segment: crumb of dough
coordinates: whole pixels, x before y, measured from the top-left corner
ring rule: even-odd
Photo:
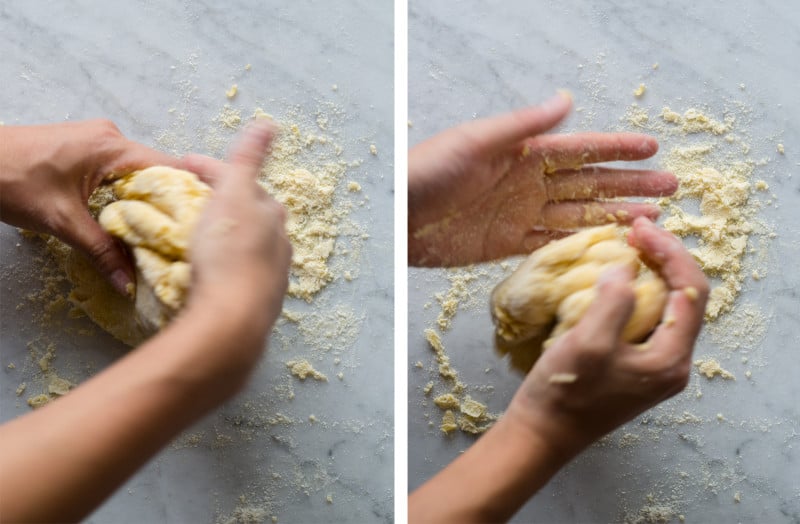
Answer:
[[[424,366],[422,362],[420,361],[418,361],[414,364],[416,368],[420,369],[424,368]]]
[[[237,129],[240,125],[242,121],[241,112],[238,110],[225,105],[218,115],[216,119],[223,127],[230,129]]]
[[[717,360],[713,359],[696,359],[693,363],[698,369],[700,373],[705,375],[709,379],[711,379],[718,375],[724,379],[729,380],[735,380],[735,376],[727,370],[723,369]]]
[[[329,504],[333,504],[333,498],[332,494],[327,494],[326,499],[326,503]]]
[[[716,415],[716,419],[719,421],[724,421],[725,419],[724,415],[721,413],[717,413]]]
[[[458,409],[460,406],[460,404],[457,397],[450,393],[446,393],[437,397],[433,401],[438,407],[442,409]]]
[[[639,98],[643,96],[646,90],[646,87],[644,83],[640,83],[638,87],[635,89],[633,93],[635,97]]]
[[[250,71],[252,69],[252,65],[249,63],[245,65],[244,68],[246,71]]]
[[[286,366],[290,369],[291,374],[297,377],[301,380],[304,380],[309,377],[319,381],[327,381],[327,376],[314,369],[312,365],[306,359],[302,359],[298,360],[294,360],[286,362]]]
[[[413,126],[413,122],[410,120],[407,121],[407,126],[408,128],[412,128]]]
[[[344,375],[343,372],[339,372],[337,375],[337,377],[340,381],[344,379]]]
[[[434,382],[430,381],[432,382],[428,382],[423,388],[423,391],[424,395],[429,396],[434,386]]]
[[[723,123],[706,115],[700,110],[693,108],[689,108],[682,115],[672,110],[667,106],[662,109],[661,117],[664,121],[679,126],[680,130],[687,134],[693,134],[706,132],[715,135],[722,135],[728,133],[731,129],[733,122],[732,117],[727,118]]]
[[[238,91],[238,86],[237,84],[233,84],[226,92],[226,96],[228,99],[232,99],[237,95]]]
[[[48,392],[52,395],[61,396],[66,395],[69,391],[75,387],[75,384],[67,380],[62,378],[55,375],[52,375],[49,380],[48,387]]]
[[[746,370],[748,371],[745,371],[745,377],[748,379],[750,379],[752,375],[751,371],[750,370]]]
[[[653,70],[657,70],[659,67],[659,62],[658,64],[657,62],[653,64],[652,67]]]
[[[370,144],[369,149],[371,155],[376,156],[377,154],[378,153],[377,148],[374,144]]]
[[[19,384],[15,391],[15,393],[17,397],[21,396],[27,388],[27,384],[23,382],[24,383]]]
[[[7,365],[7,369],[12,370],[16,368],[16,365],[12,362]]]
[[[436,321],[438,326],[441,331],[445,331],[449,329],[452,319],[456,314],[461,303],[464,299],[469,297],[471,293],[469,285],[478,278],[475,273],[468,271],[451,272],[447,277],[450,283],[450,287],[445,293],[437,293],[435,297],[441,306],[441,310]]]
[[[573,373],[555,373],[549,376],[548,382],[556,384],[564,384],[573,383],[577,381],[578,376]]]
[[[741,496],[739,492],[736,492],[733,497],[734,502],[736,503],[740,503],[741,501]]]
[[[349,181],[347,186],[349,191],[352,192],[357,192],[361,191],[362,187],[361,186],[358,182],[354,181]]]
[[[759,180],[755,182],[754,186],[756,190],[762,191],[766,191],[770,188],[769,187],[766,181],[762,180]]]
[[[27,399],[27,403],[31,408],[36,409],[40,408],[47,404],[52,400],[51,397],[45,394],[40,394],[35,396],[34,396]]]
[[[331,90],[334,91],[338,91],[338,85],[336,84],[332,84],[331,86]]]
[[[446,434],[449,434],[459,428],[456,422],[456,418],[453,412],[448,410],[443,414],[440,429],[440,430]]]
[[[455,380],[457,381],[458,377],[457,373],[450,364],[450,359],[446,354],[440,336],[432,329],[426,329],[424,332],[426,339],[435,353],[438,365],[439,373],[443,378]]]
[[[462,413],[476,419],[482,419],[487,413],[487,406],[467,396],[465,400],[460,404],[459,408]]]
[[[785,154],[785,149],[783,144],[781,143],[780,142],[777,146],[777,152],[780,154]]]
[[[310,414],[308,417],[309,422],[313,423],[317,422],[317,418],[314,414]]]

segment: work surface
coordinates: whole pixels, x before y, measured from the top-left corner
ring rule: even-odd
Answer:
[[[760,281],[748,277],[731,316],[720,318],[715,337],[710,326],[695,349],[695,358],[714,358],[736,379],[707,378],[694,369],[686,392],[638,418],[583,453],[522,509],[515,519],[524,522],[800,522],[800,386],[796,380],[800,331],[800,278],[797,271],[800,207],[800,40],[800,6],[788,1],[706,3],[702,2],[596,2],[572,0],[564,2],[461,2],[448,7],[411,0],[409,22],[409,143],[413,145],[452,125],[545,100],[559,87],[572,91],[577,109],[559,130],[635,131],[630,118],[631,103],[649,111],[649,125],[659,122],[664,105],[680,113],[695,107],[718,119],[734,115],[733,133],[751,146],[738,148],[735,158],[754,166],[753,180],[765,180],[770,190],[751,197],[762,205],[758,215],[777,234],[762,247],[751,243],[765,273]],[[508,272],[496,266],[461,273],[421,269],[409,271],[409,489],[417,487],[470,446],[476,438],[460,432],[446,437],[439,429],[442,413],[424,393],[425,385],[434,381],[432,396],[446,391],[422,331],[435,325],[441,309],[435,293],[460,297],[460,307],[442,338],[447,353],[473,399],[487,403],[491,412],[502,413],[521,381],[493,352],[487,292]],[[663,141],[659,156],[641,166],[660,166],[671,145]],[[479,274],[462,291],[450,283]],[[748,319],[756,321],[739,336],[732,336]],[[642,97],[633,96],[640,83],[647,87]]]
[[[266,2],[225,2],[222,7],[190,2],[83,2],[18,3],[0,6],[0,31],[3,35],[1,75],[4,80],[0,118],[5,125],[50,123],[101,117],[113,120],[130,139],[176,154],[192,151],[220,156],[235,133],[237,111],[245,123],[256,107],[342,148],[339,158],[349,164],[337,190],[337,200],[354,204],[348,220],[356,229],[340,234],[341,251],[330,259],[336,279],[309,303],[294,298],[285,301],[298,323],[283,317],[264,358],[244,393],[182,435],[89,518],[89,522],[272,522],[390,522],[393,514],[392,321],[392,115],[392,6],[350,1],[347,6]],[[0,322],[0,420],[8,420],[30,411],[25,399],[48,389],[36,361],[51,340],[56,345],[52,366],[60,377],[78,383],[123,355],[127,349],[84,319],[67,318],[68,308],[58,309],[52,326],[39,326],[41,282],[30,270],[38,253],[37,242],[20,237],[14,228],[0,227]],[[329,379],[325,382],[293,377],[284,363],[296,358],[306,359]],[[225,93],[236,83],[239,92],[230,100]],[[360,192],[348,191],[348,181],[358,182]],[[18,396],[14,392],[24,382],[27,389]],[[359,252],[341,253],[348,245]]]

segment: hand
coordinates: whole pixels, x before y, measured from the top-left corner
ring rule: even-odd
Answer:
[[[629,196],[659,196],[672,194],[677,189],[677,180],[671,173],[598,167],[595,163],[646,159],[657,152],[657,141],[645,135],[622,133],[582,133],[567,135],[541,135],[562,121],[569,111],[572,102],[567,95],[560,94],[543,104],[500,116],[464,124],[446,131],[412,148],[409,155],[409,264],[435,266],[463,265],[531,252],[555,238],[563,237],[575,228],[602,224],[611,221],[630,224],[637,216],[658,217],[658,208],[650,204],[607,201],[602,199]]]
[[[193,280],[187,309],[213,308],[218,318],[241,319],[236,326],[237,351],[247,369],[251,367],[263,351],[266,337],[281,309],[288,282],[288,271],[292,250],[284,227],[286,216],[285,209],[264,190],[256,181],[274,134],[274,128],[266,123],[257,123],[248,127],[230,150],[227,163],[197,155],[186,156],[182,161],[183,167],[194,172],[213,187],[214,192],[194,234],[190,256]],[[227,354],[225,358],[232,359],[237,355]]]
[[[605,273],[598,285],[599,296],[579,323],[547,349],[526,378],[510,405],[505,417],[518,421],[567,454],[576,453],[603,435],[649,408],[681,391],[688,382],[693,347],[702,325],[709,284],[694,260],[679,240],[669,233],[656,227],[648,219],[636,219],[628,242],[640,250],[646,263],[664,279],[670,291],[663,321],[643,345],[637,346],[621,341],[621,333],[634,308],[634,296],[630,285],[634,275],[623,267]],[[551,379],[559,374],[575,375],[574,382],[555,382]]]
[[[621,333],[634,308],[634,297],[630,284],[633,277],[626,268],[605,273],[598,286],[599,295],[582,320],[544,352],[523,383],[503,416],[488,432],[444,470],[413,493],[409,499],[409,522],[499,522],[507,520],[573,457],[599,437],[638,414],[682,390],[688,381],[693,345],[700,330],[709,289],[707,280],[681,242],[643,217],[635,222],[628,241],[640,249],[647,264],[663,278],[671,290],[663,322],[643,346],[638,347],[621,341]]]
[[[89,213],[87,206],[89,196],[107,177],[155,165],[177,166],[178,160],[125,138],[114,124],[106,120],[92,120],[82,122],[35,126],[16,126],[0,127],[0,220],[16,226],[38,232],[52,234],[85,253],[96,267],[121,293],[126,294],[126,285],[134,279],[133,267],[121,243],[102,230]]]

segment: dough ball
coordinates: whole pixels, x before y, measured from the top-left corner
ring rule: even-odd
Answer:
[[[154,331],[165,326],[184,304],[191,278],[191,270],[188,257],[191,238],[202,211],[211,194],[211,188],[199,180],[193,173],[163,166],[156,166],[131,173],[114,182],[113,188],[118,200],[107,205],[101,212],[98,218],[100,225],[111,234],[122,239],[131,249],[136,267],[136,311],[138,322],[145,330]]]
[[[612,266],[627,265],[640,275],[634,283],[636,302],[634,313],[624,329],[622,338],[630,342],[640,340],[653,330],[660,320],[667,297],[667,287],[659,277],[643,269],[637,250],[626,244],[622,239],[621,229],[613,224],[584,230],[540,248],[528,257],[514,272],[494,289],[491,298],[491,310],[495,328],[496,347],[501,354],[510,354],[511,366],[526,373],[539,357],[542,351],[558,337],[577,324],[596,297],[596,283],[602,273]]]

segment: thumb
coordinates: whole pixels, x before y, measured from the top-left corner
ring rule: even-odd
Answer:
[[[632,315],[635,305],[635,296],[631,284],[634,277],[633,272],[628,266],[619,266],[610,268],[604,271],[597,283],[597,296],[576,327],[581,329],[603,348],[613,349],[619,340],[626,324]]]
[[[566,117],[572,105],[571,95],[563,90],[539,105],[524,108],[502,115],[485,119],[469,124],[475,134],[483,140],[489,149],[497,147],[506,147],[525,139],[547,132],[555,126]]]
[[[121,242],[102,229],[86,210],[82,210],[74,215],[75,218],[68,228],[59,235],[63,240],[86,255],[95,267],[113,286],[121,294],[128,296],[132,295],[132,290],[127,289],[133,284],[135,273],[130,259],[123,247]]]

